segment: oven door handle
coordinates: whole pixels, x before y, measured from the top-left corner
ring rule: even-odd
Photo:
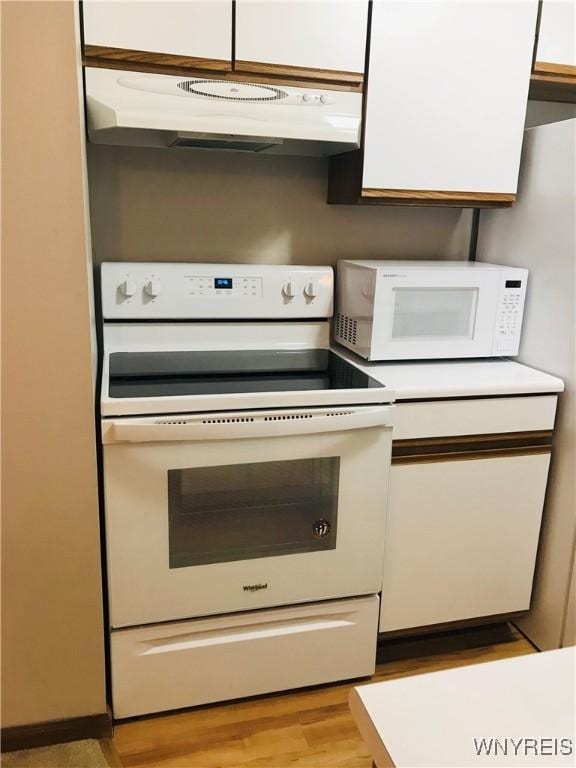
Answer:
[[[344,431],[375,427],[392,427],[393,406],[375,406],[352,409],[339,409],[318,413],[310,410],[289,412],[258,414],[247,412],[235,414],[208,414],[203,417],[169,417],[150,419],[106,420],[103,424],[102,443],[182,442],[200,440],[219,440],[274,437]]]

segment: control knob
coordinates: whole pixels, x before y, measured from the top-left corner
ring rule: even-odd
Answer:
[[[144,291],[149,297],[153,298],[157,297],[160,293],[162,288],[161,283],[159,279],[155,277],[152,277],[148,280],[147,280],[144,286]]]
[[[309,104],[317,104],[321,103],[321,95],[316,93],[304,93],[302,96],[302,102]]]
[[[284,296],[288,299],[293,299],[295,295],[295,286],[293,281],[290,280],[284,284],[282,288],[282,292]]]
[[[122,295],[127,298],[133,297],[136,293],[137,289],[136,285],[133,279],[128,275],[125,280],[119,285],[119,290]]]
[[[304,286],[304,294],[307,299],[312,300],[318,295],[318,284],[316,280],[311,280]]]

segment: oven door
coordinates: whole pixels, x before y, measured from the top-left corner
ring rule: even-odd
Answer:
[[[105,507],[111,625],[117,627],[378,592],[381,584],[393,406],[360,406],[347,408],[282,410],[187,416],[106,420],[103,425]]]
[[[437,270],[408,270],[406,275],[390,276],[383,270],[378,271],[373,310],[374,320],[370,360],[395,360],[474,357],[491,356],[492,352],[499,293],[499,271],[435,269]]]

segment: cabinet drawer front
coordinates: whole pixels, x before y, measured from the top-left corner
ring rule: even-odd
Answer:
[[[303,605],[296,607],[244,613],[211,619],[202,619],[114,631],[111,642],[112,682],[114,718],[123,718],[161,711],[370,675],[374,673],[379,602],[376,594],[368,597]]]
[[[380,632],[390,632],[526,610],[530,607],[531,590],[549,465],[549,453],[520,456],[436,463],[398,465],[392,467],[386,534]]]
[[[440,437],[540,431],[553,429],[557,399],[556,395],[506,398],[493,398],[428,402],[397,403],[395,410],[394,440]]]

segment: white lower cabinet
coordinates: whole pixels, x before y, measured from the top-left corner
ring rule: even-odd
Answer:
[[[530,605],[533,577],[548,471],[550,454],[534,452],[489,458],[434,460],[394,464],[391,471],[379,632],[387,632],[527,610]]]
[[[184,621],[112,631],[111,644],[112,688],[114,717],[118,719],[156,712],[370,675],[375,671],[376,640],[379,605],[378,596],[363,597]]]

